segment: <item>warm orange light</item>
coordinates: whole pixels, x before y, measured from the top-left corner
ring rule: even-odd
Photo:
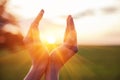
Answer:
[[[55,48],[57,47],[57,41],[55,36],[46,34],[47,35],[41,35],[41,39],[42,41],[46,46],[49,51],[51,51]]]
[[[52,44],[54,44],[56,41],[55,37],[51,35],[49,35],[45,37],[47,42],[47,43]]]
[[[50,35],[45,35],[43,36],[42,37],[42,41],[48,44],[55,44],[56,42],[56,38],[54,36]]]

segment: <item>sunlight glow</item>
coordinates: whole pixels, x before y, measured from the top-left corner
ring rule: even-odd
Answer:
[[[40,37],[42,41],[43,42],[47,44],[55,44],[56,42],[56,38],[52,35],[43,35]]]
[[[47,36],[46,39],[49,44],[54,44],[56,41],[54,37],[52,36]]]
[[[58,40],[57,42],[56,36],[54,36],[51,34],[41,34],[40,36],[40,40],[45,44],[49,52],[56,48],[57,46]]]

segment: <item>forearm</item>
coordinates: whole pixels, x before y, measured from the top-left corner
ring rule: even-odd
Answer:
[[[45,70],[40,67],[39,67],[35,66],[37,67],[32,66],[30,70],[24,79],[25,80],[40,80],[41,76],[42,77],[44,71]]]
[[[46,79],[44,80],[59,80],[59,73],[54,71],[54,70],[47,72],[46,76],[45,77]]]
[[[56,65],[54,62],[50,62],[47,67],[47,69],[45,75],[45,80],[59,80],[59,70],[60,70]]]

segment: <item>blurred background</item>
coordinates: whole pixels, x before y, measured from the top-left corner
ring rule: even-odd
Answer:
[[[72,15],[74,20],[75,26],[77,33],[79,52],[65,64],[65,66],[61,69],[60,74],[60,80],[119,80],[120,78],[120,68],[119,70],[120,65],[119,61],[120,61],[120,10],[120,0],[75,0],[73,1],[65,0],[66,1],[60,0],[9,0],[0,0],[0,80],[22,80],[25,76],[29,70],[31,63],[30,57],[28,52],[25,48],[22,40],[27,33],[30,25],[41,9],[45,9],[45,13],[42,20],[41,19],[39,27],[40,31],[40,37],[47,47],[51,50],[60,44],[63,40],[64,33],[66,26],[66,20],[68,15]]]
[[[23,38],[19,29],[20,27],[17,20],[14,15],[8,12],[7,12],[6,8],[7,0],[1,0],[0,3],[0,49],[4,49],[5,48],[13,50],[11,49],[15,50],[13,49],[18,45],[22,45],[22,38]]]

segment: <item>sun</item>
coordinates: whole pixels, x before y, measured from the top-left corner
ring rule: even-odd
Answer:
[[[47,48],[49,52],[56,48],[58,46],[58,42],[57,37],[53,34],[40,34],[40,39],[46,47]]]
[[[54,36],[50,35],[44,35],[43,40],[45,42],[48,44],[55,44],[56,42],[56,38]]]
[[[46,39],[47,43],[51,44],[55,44],[56,40],[54,36],[48,35],[50,36],[46,36]]]

